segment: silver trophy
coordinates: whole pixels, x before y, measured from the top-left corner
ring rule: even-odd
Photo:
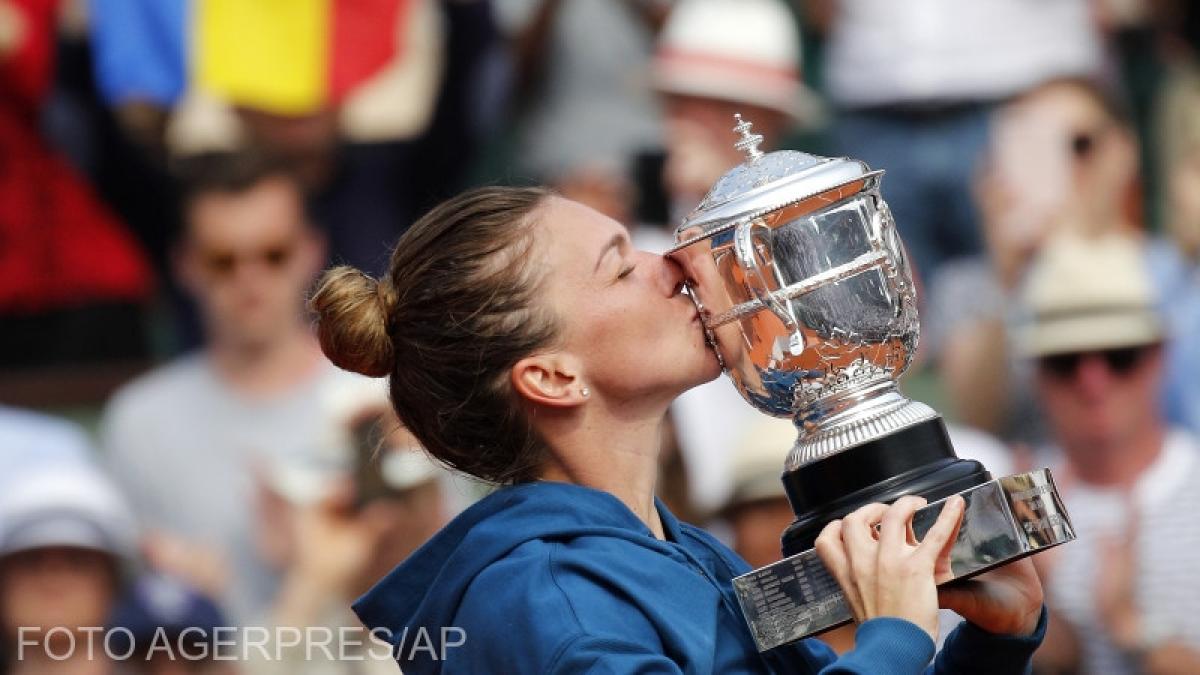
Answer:
[[[977,462],[956,457],[940,416],[930,407],[903,397],[896,384],[915,354],[919,329],[914,283],[891,213],[879,190],[883,174],[860,161],[788,151],[762,153],[749,123],[736,116],[737,146],[747,159],[722,177],[676,231],[676,245],[667,253],[685,268],[690,293],[702,315],[706,332],[724,369],[744,398],[764,413],[793,419],[799,434],[781,475],[796,519],[783,535],[784,560],[733,580],[758,648],[765,650],[846,623],[852,617],[838,587],[811,549],[823,525],[869,502],[889,502],[911,493],[931,501],[913,520],[914,532],[920,537],[932,525],[945,497],[960,493],[968,504],[952,556],[952,570],[959,579],[1075,538],[1074,532],[1048,469],[995,479]]]

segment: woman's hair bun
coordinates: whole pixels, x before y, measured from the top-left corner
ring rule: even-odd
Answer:
[[[316,315],[319,341],[326,356],[338,367],[372,377],[382,377],[391,374],[395,364],[394,351],[389,330],[393,294],[377,280],[352,267],[340,266],[324,272],[309,303]]]

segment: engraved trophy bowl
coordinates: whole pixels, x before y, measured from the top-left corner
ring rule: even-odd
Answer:
[[[823,157],[795,151],[760,152],[761,139],[739,115],[734,131],[747,160],[724,175],[675,232],[675,245],[667,254],[684,268],[689,293],[700,311],[706,333],[726,373],[744,398],[762,412],[794,420],[798,434],[781,476],[796,519],[783,535],[783,554],[802,558],[826,523],[870,502],[891,502],[906,494],[918,494],[934,502],[954,494],[999,485],[979,462],[956,457],[940,416],[932,408],[901,396],[896,383],[914,357],[919,329],[915,290],[909,266],[890,211],[879,190],[883,174],[854,159]],[[1054,543],[1074,537],[1067,522]],[[1056,490],[1043,500],[1061,511]]]

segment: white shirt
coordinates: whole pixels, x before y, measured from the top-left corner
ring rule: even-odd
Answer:
[[[1145,623],[1167,628],[1169,634],[1200,650],[1200,624],[1194,617],[1200,602],[1200,524],[1195,515],[1200,512],[1200,441],[1183,431],[1171,431],[1166,438],[1160,455],[1138,480],[1131,496],[1141,515],[1135,531],[1130,531],[1125,499],[1118,491],[1075,482],[1065,487],[1063,498],[1078,537],[1076,541],[1064,545],[1047,587],[1049,602],[1074,625],[1082,648],[1083,672],[1114,674],[1137,672],[1137,664],[1129,662],[1108,640],[1097,616],[1095,591],[1106,539],[1134,537],[1137,554],[1136,597]]]
[[[1095,74],[1101,64],[1101,45],[1085,0],[838,0],[839,11],[832,29],[826,57],[826,80],[830,96],[837,105],[855,107],[926,102],[986,101],[1007,97],[1052,77]]]
[[[120,389],[113,397],[102,421],[103,444],[113,473],[130,498],[143,525],[150,531],[161,531],[216,548],[231,567],[230,586],[222,600],[232,619],[243,620],[256,615],[274,595],[278,575],[259,556],[259,513],[257,476],[272,481],[276,472],[293,464],[314,464],[326,451],[335,418],[330,399],[350,381],[362,378],[323,362],[311,376],[289,391],[266,399],[249,400],[232,390],[217,376],[205,355],[187,356],[154,370]]]

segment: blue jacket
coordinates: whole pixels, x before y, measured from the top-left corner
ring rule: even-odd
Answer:
[[[869,673],[879,675],[922,673],[934,656],[934,644],[926,633],[907,620],[876,618],[858,627],[855,650],[839,659],[823,642],[804,640],[760,656],[743,621],[730,580],[749,569],[746,563],[701,529],[678,522],[660,502],[658,506],[667,540],[658,540],[625,505],[609,493],[563,483],[539,482],[501,489],[469,508],[356,602],[353,609],[368,628],[390,638],[405,675],[428,673]],[[965,623],[951,635],[930,672],[1023,673],[1044,632],[1045,616],[1035,636],[1027,638],[997,637]]]

